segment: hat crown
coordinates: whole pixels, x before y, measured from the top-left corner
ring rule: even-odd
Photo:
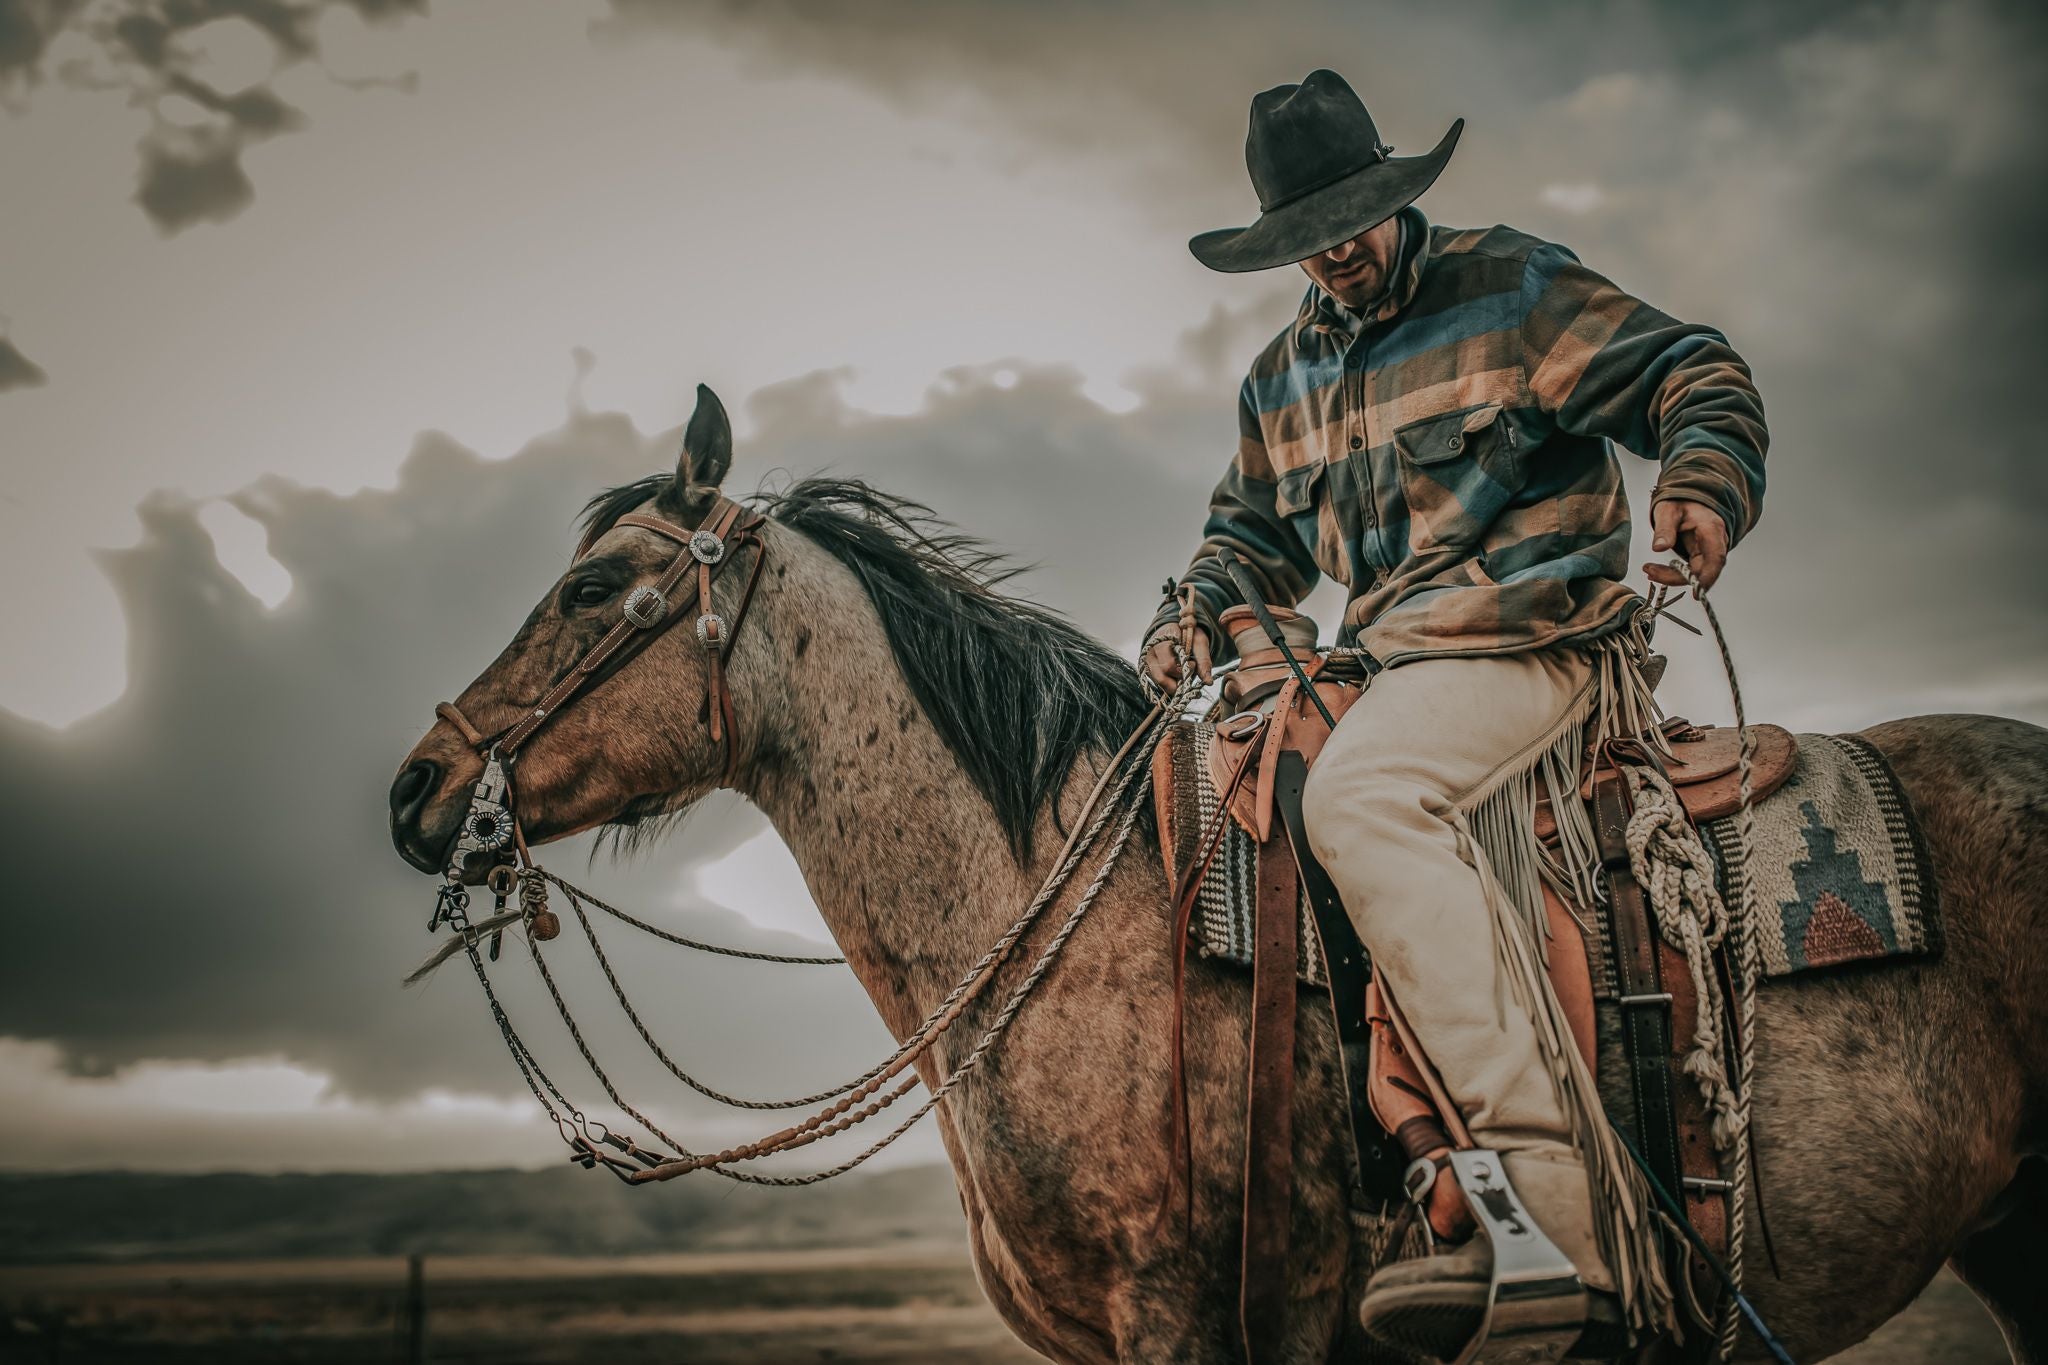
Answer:
[[[1387,153],[1368,110],[1346,81],[1334,71],[1319,68],[1298,84],[1285,84],[1262,92],[1252,99],[1245,161],[1264,213],[1384,159]]]

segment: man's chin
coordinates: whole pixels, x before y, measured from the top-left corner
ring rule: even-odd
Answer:
[[[1379,282],[1376,277],[1365,277],[1355,282],[1338,285],[1328,290],[1332,298],[1344,307],[1353,311],[1362,311],[1379,296],[1381,291]]]

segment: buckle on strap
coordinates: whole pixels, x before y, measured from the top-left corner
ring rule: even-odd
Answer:
[[[644,584],[633,589],[623,601],[622,610],[625,619],[637,628],[649,629],[657,624],[667,615],[669,608],[668,600],[657,586]]]
[[[723,617],[715,612],[705,612],[695,621],[695,632],[699,644],[708,651],[715,652],[721,651],[727,639],[727,625]]]

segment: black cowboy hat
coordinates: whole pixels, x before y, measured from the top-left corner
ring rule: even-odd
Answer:
[[[1261,216],[1249,227],[1209,231],[1190,239],[1189,249],[1202,264],[1221,272],[1257,271],[1300,261],[1347,240],[1396,214],[1431,186],[1449,159],[1464,124],[1458,118],[1434,149],[1423,156],[1396,158],[1381,140],[1370,114],[1343,77],[1321,68],[1297,84],[1281,85],[1258,94],[1252,102],[1246,146],[1246,163],[1260,200]]]

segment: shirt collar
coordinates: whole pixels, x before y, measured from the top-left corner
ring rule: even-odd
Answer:
[[[1400,232],[1395,268],[1387,290],[1362,312],[1349,309],[1312,282],[1303,300],[1297,322],[1297,332],[1310,331],[1354,337],[1367,325],[1388,320],[1408,304],[1415,295],[1428,254],[1426,248],[1430,225],[1420,209],[1410,204],[1397,215]]]

